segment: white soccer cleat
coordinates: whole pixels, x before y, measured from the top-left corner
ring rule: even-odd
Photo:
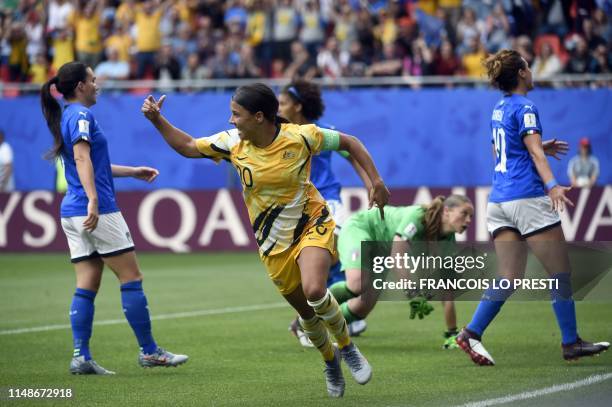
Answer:
[[[354,343],[350,343],[350,344],[341,349],[340,352],[342,358],[346,363],[350,370],[353,377],[357,383],[363,385],[370,381],[372,374],[372,370],[371,366],[365,357],[361,353]]]
[[[495,365],[494,360],[482,344],[479,338],[475,334],[464,328],[456,338],[457,345],[470,356],[471,360],[478,365],[483,366],[491,366]]]

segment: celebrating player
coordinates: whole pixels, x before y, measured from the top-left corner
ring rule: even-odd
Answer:
[[[563,356],[566,361],[597,354],[610,348],[608,342],[592,343],[582,340],[577,333],[575,310],[570,279],[570,265],[558,211],[562,211],[566,204],[573,204],[565,195],[570,188],[559,185],[551,172],[546,155],[556,156],[567,152],[567,143],[551,140],[543,143],[541,139],[542,129],[537,107],[526,96],[533,87],[532,74],[527,63],[518,52],[511,50],[502,50],[488,57],[484,63],[492,84],[504,93],[503,97],[494,107],[491,122],[493,149],[495,164],[492,189],[487,209],[488,229],[494,240],[501,278],[509,279],[522,278],[525,271],[527,252],[524,243],[532,250],[556,284],[558,288],[551,290],[552,306],[561,331]],[[469,324],[457,337],[457,343],[477,365],[494,365],[494,360],[482,345],[481,338],[486,328],[495,317],[508,297],[513,293],[512,289],[491,288],[486,290]]]
[[[279,96],[279,116],[293,123],[302,125],[307,124],[314,124],[318,127],[334,129],[329,125],[323,125],[317,122],[323,114],[325,107],[319,86],[314,83],[301,80],[297,80],[283,88]],[[332,151],[323,151],[312,157],[310,180],[325,200],[330,210],[336,226],[335,233],[337,237],[343,224],[348,217],[348,212],[340,198],[341,185],[337,180],[332,170]],[[300,342],[302,346],[309,347],[313,346],[299,325],[297,318],[290,325],[289,329]],[[371,188],[368,176],[354,159],[344,151],[337,152],[347,159],[359,175],[367,189]],[[338,281],[344,279],[340,264],[337,260],[330,270],[327,283],[328,287]],[[350,322],[348,327],[350,336],[358,336],[367,328],[364,320]]]
[[[370,210],[361,211],[351,216],[345,223],[339,236],[338,249],[341,263],[346,275],[346,281],[340,281],[331,286],[330,290],[340,304],[345,319],[350,323],[356,320],[365,319],[377,303],[380,293],[369,283],[362,281],[362,277],[369,278],[361,272],[361,245],[363,241],[393,242],[393,252],[404,253],[410,251],[410,242],[429,241],[455,242],[455,233],[463,233],[471,222],[474,210],[472,203],[467,197],[460,195],[451,195],[446,198],[442,196],[436,197],[431,204],[424,206],[418,205],[402,207],[385,206],[384,222],[379,221],[376,213]],[[444,348],[452,348],[451,343],[457,333],[455,307],[449,292],[444,304],[446,328]],[[422,297],[411,300],[411,319],[417,315],[422,318],[434,309]]]
[[[158,170],[147,167],[129,167],[110,164],[106,138],[89,108],[96,103],[97,89],[92,69],[79,62],[72,62],[64,65],[58,70],[58,74],[43,86],[41,92],[42,110],[54,139],[54,145],[50,153],[51,158],[61,157],[64,164],[68,189],[61,205],[61,223],[67,238],[76,274],[76,289],[71,306],[70,317],[74,342],[74,352],[70,367],[70,373],[107,375],[115,373],[100,366],[92,359],[89,347],[94,314],[94,301],[101,282],[102,273],[105,263],[115,273],[121,284],[121,296],[124,313],[137,338],[141,350],[138,360],[142,367],[165,366],[176,366],[186,362],[188,357],[184,355],[175,355],[158,347],[152,335],[147,300],[142,287],[142,275],[138,266],[130,233],[115,200],[113,177],[132,177],[151,182],[158,176]],[[50,93],[52,84],[64,97],[65,104],[63,108]]]
[[[389,193],[367,151],[357,139],[332,130],[309,125],[283,123],[277,116],[279,102],[272,90],[261,83],[239,87],[230,101],[230,122],[236,128],[207,137],[196,139],[171,125],[159,112],[165,96],[156,101],[151,95],[144,101],[142,112],[155,126],[170,146],[185,157],[230,161],[237,170],[243,185],[243,195],[259,249],[259,253],[271,279],[285,298],[300,315],[300,324],[313,344],[320,350],[326,363],[325,374],[328,394],[333,397],[342,397],[345,385],[340,365],[340,355],[347,364],[355,380],[362,385],[371,379],[371,367],[350,339],[346,323],[338,304],[326,287],[327,275],[335,253],[333,232],[335,225],[328,208],[317,190],[309,180],[312,155],[328,150],[347,150],[365,170],[371,182],[370,205],[375,203],[381,212],[388,199]],[[333,348],[327,329],[335,336],[339,350]]]

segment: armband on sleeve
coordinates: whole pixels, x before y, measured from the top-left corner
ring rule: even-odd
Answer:
[[[322,128],[319,129],[323,135],[323,144],[321,150],[323,151],[334,150],[338,150],[340,145],[340,136],[339,131]]]

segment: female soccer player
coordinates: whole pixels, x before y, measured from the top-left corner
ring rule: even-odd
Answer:
[[[350,323],[356,320],[365,319],[375,306],[381,291],[374,289],[371,283],[362,281],[361,261],[362,257],[361,246],[362,241],[393,242],[392,257],[397,253],[404,253],[410,250],[411,242],[424,241],[439,241],[452,244],[455,242],[455,233],[463,233],[471,222],[474,210],[472,203],[467,197],[460,195],[452,195],[446,198],[442,196],[436,197],[431,204],[425,206],[419,205],[400,207],[385,206],[385,222],[378,221],[374,212],[369,210],[358,212],[349,218],[342,229],[339,237],[338,248],[341,263],[346,275],[346,281],[338,282],[331,286],[330,290],[340,304],[345,319]],[[447,327],[445,348],[451,348],[449,340],[457,334],[455,307],[451,294],[446,293],[447,300],[443,302]],[[422,318],[434,309],[423,299],[414,299],[411,303],[411,319],[416,315]]]
[[[171,125],[159,112],[165,96],[156,101],[151,95],[143,102],[142,111],[163,136],[167,143],[179,153],[187,157],[230,161],[239,173],[243,186],[243,194],[261,257],[270,277],[280,292],[299,314],[301,324],[312,343],[320,350],[326,363],[325,372],[328,394],[333,397],[342,397],[345,385],[340,366],[340,354],[358,383],[365,385],[371,378],[371,367],[350,339],[346,322],[336,301],[326,287],[327,274],[335,253],[333,231],[335,226],[329,210],[319,193],[309,180],[311,157],[321,151],[342,149],[348,151],[366,171],[371,181],[370,204],[376,203],[381,212],[388,199],[389,193],[367,151],[355,138],[335,131],[310,125],[281,123],[277,117],[278,102],[272,90],[261,83],[239,87],[230,101],[230,122],[236,128],[207,137],[196,139]],[[328,335],[328,328],[337,340],[339,351],[334,349]]]
[[[55,142],[50,154],[50,158],[62,157],[69,189],[61,204],[61,223],[69,244],[71,259],[76,271],[76,288],[71,307],[70,314],[74,343],[74,352],[69,371],[74,374],[93,374],[106,375],[115,373],[100,366],[92,359],[89,347],[94,314],[94,301],[101,282],[102,273],[105,263],[115,273],[121,284],[122,306],[127,319],[136,336],[141,349],[138,360],[142,367],[167,366],[177,366],[187,361],[187,356],[173,354],[158,347],[152,335],[150,318],[145,295],[142,286],[143,277],[138,266],[130,233],[115,200],[113,177],[133,177],[151,182],[158,176],[158,170],[147,167],[129,167],[110,164],[106,138],[90,110],[96,102],[97,88],[92,69],[79,62],[71,62],[62,66],[55,77],[43,85],[41,92],[42,110]],[[64,97],[64,105],[60,106],[51,93],[52,84]]]
[[[309,124],[314,124],[319,127],[328,128],[334,127],[322,124],[317,122],[324,113],[325,107],[321,94],[320,88],[317,84],[302,80],[297,80],[284,87],[279,95],[279,116],[293,123],[302,125]],[[312,157],[310,180],[323,197],[329,207],[336,226],[335,233],[337,237],[343,224],[348,217],[348,212],[341,200],[340,194],[341,186],[332,171],[332,151],[324,151]],[[349,161],[362,180],[367,190],[371,187],[368,176],[354,159],[344,151],[337,152]],[[313,346],[299,325],[297,318],[290,325],[289,329],[298,339],[302,346],[309,347]],[[335,262],[330,269],[327,284],[329,286],[336,282],[345,279],[339,262]],[[348,324],[349,334],[356,337],[366,329],[365,321],[356,321]]]
[[[567,143],[553,140],[541,143],[542,128],[537,107],[526,96],[533,87],[532,74],[527,63],[518,52],[511,50],[502,50],[487,58],[484,63],[492,85],[500,89],[504,95],[494,108],[491,121],[493,151],[495,162],[492,190],[489,197],[487,216],[488,229],[493,237],[498,260],[500,277],[506,279],[523,278],[527,257],[527,245],[543,265],[550,277],[557,281],[557,288],[551,290],[552,306],[561,331],[563,356],[566,361],[597,354],[610,348],[608,342],[592,343],[582,340],[577,333],[575,310],[570,279],[570,265],[558,211],[563,211],[565,204],[573,205],[565,195],[570,188],[559,185],[555,179],[547,162],[546,155],[566,154],[568,148]],[[482,345],[481,336],[513,291],[492,288],[486,290],[470,322],[457,337],[457,343],[477,365],[494,365],[494,360]]]

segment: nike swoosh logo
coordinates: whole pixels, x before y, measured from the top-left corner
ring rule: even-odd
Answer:
[[[243,157],[236,157],[237,160],[241,161],[246,159],[247,158],[249,157],[245,156]]]

